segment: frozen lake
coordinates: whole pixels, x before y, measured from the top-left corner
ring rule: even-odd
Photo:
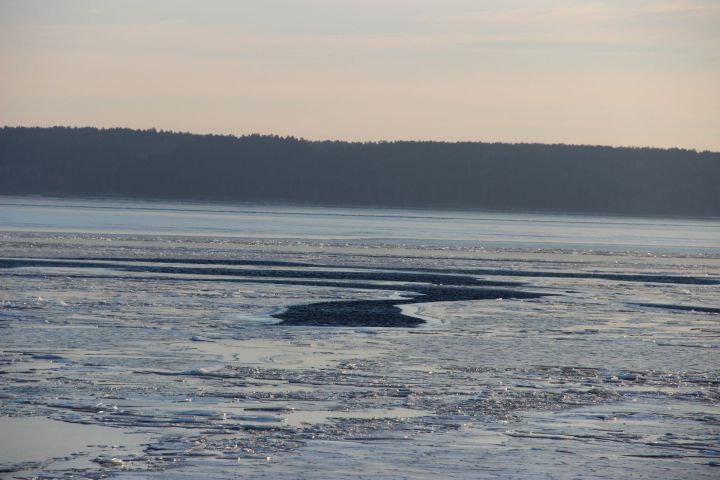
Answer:
[[[720,450],[720,221],[455,212],[212,205],[0,197],[0,476],[54,478],[339,478],[718,478]]]
[[[93,201],[8,197],[0,196],[0,225],[5,230],[22,231],[199,236],[252,239],[317,241],[371,245],[412,246],[423,245],[457,247],[570,249],[577,250],[705,253],[720,253],[720,220],[702,220],[531,214],[482,213],[472,212],[369,209],[309,208],[247,205],[201,204],[97,200]]]

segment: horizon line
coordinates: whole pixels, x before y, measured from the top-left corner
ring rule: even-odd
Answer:
[[[535,145],[621,149],[646,150],[657,150],[670,151],[674,150],[700,153],[720,154],[720,151],[683,147],[666,147],[643,145],[617,145],[582,143],[548,142],[534,142],[520,141],[516,142],[479,140],[446,140],[424,139],[388,139],[356,140],[324,138],[309,138],[296,136],[291,134],[283,135],[275,133],[267,133],[253,132],[244,134],[196,132],[184,130],[170,130],[156,127],[142,128],[136,128],[124,126],[101,127],[88,125],[79,126],[75,125],[52,125],[48,126],[34,125],[2,125],[1,129],[89,129],[101,131],[124,130],[139,132],[150,132],[211,137],[223,137],[237,139],[252,137],[275,138],[283,140],[292,140],[310,143],[341,143],[365,145],[373,144],[400,143],[414,143],[457,144],[517,145]]]

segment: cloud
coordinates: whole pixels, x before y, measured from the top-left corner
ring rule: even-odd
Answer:
[[[720,44],[720,3],[697,0],[655,1],[639,0],[546,0],[542,1],[512,0],[399,0],[388,3],[378,0],[351,1],[347,0],[306,0],[302,2],[282,2],[278,5],[294,5],[292,12],[279,8],[273,20],[271,7],[239,7],[235,2],[216,2],[217,9],[200,9],[201,15],[194,19],[189,14],[190,2],[177,11],[164,11],[132,23],[110,24],[25,23],[0,25],[0,39],[8,48],[87,49],[107,49],[111,51],[164,52],[180,51],[209,55],[299,53],[307,56],[338,52],[358,52],[443,50],[457,54],[472,49],[519,51],[544,49],[545,53],[565,54],[567,49],[583,49],[587,52],[717,55]],[[352,29],[342,30],[352,15],[358,20]],[[308,11],[299,12],[298,5],[304,5]],[[225,22],[216,17],[227,12]],[[213,22],[207,23],[210,12],[214,15]],[[296,15],[291,23],[288,17],[293,11]],[[239,14],[248,9],[246,18]]]
[[[555,0],[536,2],[507,0],[502,2],[494,1],[476,2],[475,8],[453,15],[423,17],[422,21],[439,28],[457,32],[477,31],[493,32],[507,41],[538,42],[552,42],[560,44],[624,44],[630,47],[634,45],[693,45],[704,49],[720,47],[720,2],[706,2],[691,0],[667,2],[649,1],[617,1]]]

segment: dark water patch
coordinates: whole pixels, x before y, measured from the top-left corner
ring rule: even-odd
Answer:
[[[666,309],[670,310],[685,311],[700,313],[720,314],[720,308],[675,304],[667,304],[645,303],[633,303],[633,305],[651,308]]]
[[[449,274],[502,276],[542,278],[562,278],[595,279],[629,282],[658,283],[702,285],[720,285],[720,279],[714,278],[659,274],[634,274],[612,273],[600,273],[555,271],[522,270],[500,269],[467,269],[427,268],[411,269],[401,267],[392,269],[398,271],[410,271]],[[371,269],[375,267],[359,266],[335,266],[331,268]],[[459,258],[447,257],[453,261]],[[563,262],[552,262],[557,264]],[[314,265],[321,268],[321,265]],[[479,259],[470,259],[477,261]]]
[[[52,360],[50,361],[64,360],[64,358],[58,355],[52,354],[31,354],[31,358],[35,360]]]
[[[58,260],[50,259],[26,259],[2,258],[0,261],[0,269],[7,269],[28,267],[55,268],[61,267],[78,268],[112,268],[116,265],[108,263]]]
[[[36,303],[21,302],[0,301],[0,311],[5,310],[31,310],[36,309],[38,310],[43,308],[43,306]]]
[[[474,285],[517,286],[522,284],[515,282],[502,282],[497,281],[487,282],[468,275],[438,274],[413,272],[373,271],[332,271],[310,270],[267,270],[263,269],[253,270],[241,270],[214,268],[153,267],[132,267],[124,266],[117,269],[128,271],[146,273],[161,273],[224,276],[228,275],[235,276],[243,276],[267,278],[297,278],[339,280],[383,282],[428,283],[439,285],[454,285],[459,286]]]
[[[490,281],[480,280],[471,275],[445,274],[417,272],[401,272],[390,270],[366,271],[295,270],[241,269],[188,267],[147,265],[121,265],[112,263],[96,262],[59,261],[39,259],[0,259],[0,268],[39,267],[101,268],[138,273],[178,274],[193,275],[231,276],[236,277],[242,276],[263,278],[292,279],[302,278],[328,280],[371,281],[378,282],[429,283],[440,285],[454,285],[517,286],[523,284],[516,282]]]
[[[56,277],[91,280],[99,280],[142,281],[153,282],[158,281],[183,283],[188,282],[211,283],[265,284],[310,287],[317,287],[360,290],[370,290],[415,292],[419,290],[416,285],[402,283],[398,284],[382,284],[348,281],[321,281],[297,279],[268,279],[246,278],[241,276],[222,278],[212,278],[196,277],[184,278],[143,276],[139,275],[129,277],[117,275],[94,274],[90,275],[61,273]],[[484,287],[504,287],[508,285],[504,282],[481,281],[480,285]],[[24,273],[15,276],[26,277],[38,277],[47,278],[55,276],[49,274]],[[38,306],[38,309],[44,307]]]
[[[261,407],[244,407],[243,410],[249,412],[259,411],[262,412],[279,412],[283,413],[292,412],[296,410],[292,407],[286,406],[265,406]]]
[[[261,266],[292,267],[317,267],[321,265],[299,262],[272,260],[227,259],[178,258],[166,257],[68,257],[67,260],[84,261],[101,261],[124,262],[152,263],[193,264],[219,265],[238,266],[244,266],[248,265]]]
[[[669,275],[641,274],[622,274],[600,273],[560,272],[536,271],[521,271],[494,269],[484,269],[480,270],[474,269],[467,272],[479,275],[510,276],[528,277],[559,278],[596,279],[629,282],[665,283],[674,284],[707,285],[720,285],[720,279],[716,279],[699,277],[692,277]]]
[[[402,314],[398,306],[402,304],[496,299],[539,298],[542,294],[511,290],[500,290],[478,287],[514,287],[522,284],[514,282],[491,281],[481,280],[469,275],[429,273],[413,271],[403,271],[369,270],[363,271],[289,270],[206,268],[147,265],[119,265],[110,263],[77,261],[59,262],[44,260],[5,259],[0,261],[0,268],[13,268],[24,266],[91,268],[108,268],[118,271],[141,273],[201,275],[196,281],[218,281],[201,276],[233,277],[234,281],[246,283],[271,283],[275,284],[382,290],[400,289],[412,295],[405,299],[320,302],[307,305],[294,305],[274,317],[282,320],[282,325],[362,327],[412,327],[422,324],[424,320]],[[173,279],[177,281],[188,281],[188,279]],[[357,282],[383,282],[382,284]]]
[[[321,286],[339,288],[399,289],[418,294],[405,299],[322,302],[305,305],[294,305],[274,317],[282,320],[283,325],[363,327],[413,327],[425,322],[420,319],[402,314],[398,305],[414,303],[442,302],[504,298],[539,298],[542,294],[510,290],[497,290],[477,287],[504,287],[520,285],[514,282],[483,281],[469,275],[374,270],[358,271],[291,270],[245,269],[241,270],[209,267],[204,268],[150,265],[121,265],[99,262],[59,262],[40,260],[0,259],[0,267],[9,268],[24,266],[91,268],[105,268],[136,273],[179,274],[209,276],[255,277],[250,281],[257,282],[257,277],[272,279],[271,283]],[[347,282],[384,282],[384,284],[370,283],[351,283]],[[403,285],[390,286],[386,283],[399,283]],[[235,279],[245,283],[246,279]],[[305,279],[314,281],[309,284]]]
[[[426,322],[421,319],[403,314],[399,306],[405,304],[498,299],[531,299],[543,297],[545,294],[512,290],[486,289],[459,287],[443,287],[427,286],[422,288],[410,287],[419,295],[397,300],[367,300],[327,302],[290,306],[286,311],[272,316],[283,320],[281,325],[306,326],[365,327],[397,327],[404,328],[415,327]]]
[[[279,278],[299,276],[297,270],[241,270],[212,267],[190,267],[132,264],[140,262],[198,264],[240,266],[245,265],[287,267],[348,269],[353,271],[342,272],[315,270],[303,270],[303,277],[387,281],[420,281],[450,285],[467,285],[471,283],[477,284],[482,281],[473,278],[479,275],[542,278],[561,278],[594,279],[629,282],[660,283],[696,285],[720,285],[720,279],[713,278],[672,275],[569,272],[499,269],[475,269],[467,270],[422,268],[418,269],[396,268],[386,270],[365,266],[345,266],[339,265],[329,266],[318,264],[277,261],[245,260],[134,258],[110,257],[106,258],[94,258],[89,261],[76,259],[67,260],[31,259],[0,259],[0,268],[37,267],[104,268],[136,272],[217,275],[242,275]],[[517,282],[504,282],[505,287],[523,284]],[[130,265],[125,265],[105,262],[126,262]],[[411,280],[411,278],[422,278],[422,280]]]
[[[482,275],[521,277],[561,278],[596,279],[616,281],[702,285],[720,285],[720,279],[713,278],[654,274],[593,273],[585,272],[570,272],[498,269],[477,269],[465,270],[425,267],[412,269],[400,267],[391,269],[396,272],[411,271],[417,273],[429,274]],[[244,265],[298,267],[328,268],[362,270],[372,269],[377,267],[358,265],[326,265],[314,263],[283,261],[216,259],[147,258],[107,257],[109,258],[94,257],[86,260],[128,262],[171,263],[221,265],[237,266]],[[446,257],[438,257],[456,261],[460,259],[478,261],[478,258]],[[424,258],[426,257],[402,257],[405,258]],[[84,260],[81,258],[73,258],[73,260]],[[0,267],[2,267],[2,260],[0,260]],[[558,264],[557,260],[551,263]]]
[[[403,328],[414,327],[426,323],[421,319],[402,315],[400,308],[396,306],[401,302],[397,300],[380,300],[374,301],[321,302],[305,305],[292,305],[285,312],[272,316],[282,320],[281,324],[291,326],[320,326],[353,327],[398,327]]]

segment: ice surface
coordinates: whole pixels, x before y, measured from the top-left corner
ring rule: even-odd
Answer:
[[[716,478],[720,451],[720,259],[716,253],[667,248],[664,252],[481,248],[477,246],[338,243],[147,234],[30,232],[15,228],[0,233],[0,476],[152,478],[612,478]],[[289,326],[272,317],[296,305],[342,302],[402,301],[443,278],[502,284],[501,290],[543,294],[526,298],[456,299],[402,305],[402,313],[420,320],[415,328]]]
[[[144,445],[150,441],[150,436],[136,432],[129,434],[127,429],[110,428],[102,426],[63,422],[37,416],[35,417],[0,417],[0,464],[7,473],[13,472],[17,475],[41,469],[48,472],[57,471],[61,474],[74,470],[94,469],[92,463],[106,463],[117,466],[122,464],[128,469],[131,464],[131,459],[142,455]],[[118,461],[119,457],[124,457],[125,461]]]

